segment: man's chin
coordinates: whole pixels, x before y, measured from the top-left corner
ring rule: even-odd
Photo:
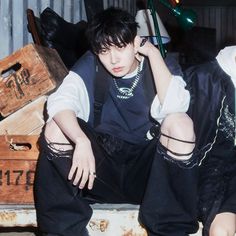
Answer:
[[[109,73],[111,73],[113,77],[122,77],[126,75],[126,73],[122,72],[116,72],[112,71]]]

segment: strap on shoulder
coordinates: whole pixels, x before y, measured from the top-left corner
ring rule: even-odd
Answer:
[[[107,98],[109,90],[109,84],[110,86],[109,79],[109,74],[101,63],[97,57],[96,60],[96,75],[94,87],[94,127],[98,126],[100,124],[102,111],[103,105],[105,102]]]
[[[149,105],[151,104],[156,93],[156,91],[154,81],[152,78],[153,78],[151,68],[148,60],[145,60],[144,63],[144,68],[142,72],[145,76],[143,85],[144,93],[147,99]]]

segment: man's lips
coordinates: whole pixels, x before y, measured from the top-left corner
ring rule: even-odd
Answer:
[[[111,70],[115,73],[121,72],[123,69],[123,67],[116,67]]]

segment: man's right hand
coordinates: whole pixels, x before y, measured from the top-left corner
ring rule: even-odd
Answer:
[[[95,177],[96,177],[95,164],[95,160],[90,141],[88,138],[84,137],[80,137],[76,139],[75,145],[75,149],[73,155],[72,164],[68,177],[69,180],[73,180],[73,185],[78,185],[79,183],[79,188],[82,189],[84,188],[87,182],[88,182],[88,189],[92,189]]]

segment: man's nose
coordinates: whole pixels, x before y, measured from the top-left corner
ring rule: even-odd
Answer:
[[[116,54],[115,50],[111,50],[110,53],[110,58],[111,64],[116,64],[118,61],[119,60],[118,57],[117,52]]]

